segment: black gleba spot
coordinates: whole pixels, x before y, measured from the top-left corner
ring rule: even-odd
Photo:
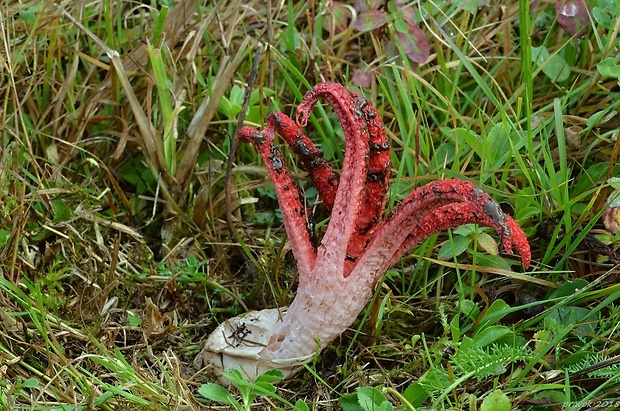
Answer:
[[[483,208],[486,213],[493,219],[498,222],[503,223],[505,222],[505,218],[504,215],[499,206],[499,204],[494,201],[489,201],[483,205]]]
[[[283,164],[282,160],[278,155],[278,153],[274,146],[272,147],[270,152],[269,159],[270,160],[272,165],[277,172],[281,171],[284,165]]]

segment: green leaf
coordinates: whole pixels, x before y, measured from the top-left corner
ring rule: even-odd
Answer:
[[[114,393],[110,391],[105,392],[95,399],[94,404],[95,406],[100,407],[108,400],[114,396]]]
[[[589,357],[593,357],[596,353],[592,351],[581,351],[574,354],[572,354],[568,356],[563,360],[560,363],[562,368],[572,365],[577,364],[585,360]]]
[[[10,234],[10,232],[6,230],[2,229],[0,229],[0,247],[5,246],[3,245],[7,244]]]
[[[479,328],[486,324],[493,324],[497,322],[502,318],[511,312],[511,308],[505,301],[501,299],[497,299],[490,306],[481,322]]]
[[[620,57],[616,56],[617,57],[609,57],[603,60],[597,64],[597,69],[602,77],[609,78],[615,78],[620,80]]]
[[[455,236],[470,237],[471,236],[476,232],[474,228],[475,228],[473,224],[466,224],[453,229],[452,230],[453,234],[455,234]]]
[[[256,380],[254,384],[255,386],[260,388],[262,390],[256,390],[256,395],[264,395],[275,394],[277,390],[275,386],[272,383],[264,381],[260,381]]]
[[[478,234],[477,239],[479,246],[487,253],[493,255],[499,255],[499,250],[497,242],[494,237],[493,237],[487,233],[482,232]]]
[[[570,69],[565,59],[558,54],[550,55],[549,51],[544,47],[532,47],[532,60],[537,66],[541,68],[545,75],[554,82],[562,82],[568,80],[570,73]]]
[[[174,110],[172,98],[172,83],[167,74],[164,60],[161,49],[148,45],[147,49],[155,81],[157,88],[159,105],[161,109],[161,123],[164,129],[163,136],[163,149],[166,162],[169,171],[174,174],[176,162],[176,145],[174,129],[175,118],[178,113]]]
[[[140,155],[124,163],[118,170],[120,177],[124,180],[134,185],[138,194],[144,194],[148,192],[154,193],[157,186],[157,179],[151,170],[145,165],[145,159],[143,155]]]
[[[422,387],[422,385],[417,382],[410,384],[404,392],[403,395],[412,406],[416,407],[420,407],[429,396],[428,392]]]
[[[374,387],[362,387],[357,389],[355,393],[342,396],[339,401],[343,411],[391,411],[393,407],[380,390]]]
[[[363,411],[363,409],[358,402],[358,398],[357,393],[350,393],[352,394],[347,394],[340,397],[339,402],[341,406],[343,411]]]
[[[510,329],[504,326],[497,325],[486,328],[481,332],[477,334],[473,337],[474,343],[474,347],[485,347],[497,341],[503,337],[513,332]]]
[[[449,387],[451,384],[451,379],[447,372],[441,369],[433,367],[423,374],[417,382],[428,392],[432,392],[437,390],[442,391]]]
[[[204,384],[198,389],[198,393],[209,400],[223,404],[232,405],[236,403],[236,401],[234,398],[225,388],[218,384],[214,383],[207,383],[209,384]]]
[[[154,16],[155,26],[153,30],[153,35],[151,40],[151,44],[156,44],[161,35],[164,28],[166,17],[169,10],[169,6],[165,4],[166,2],[164,1],[159,12],[154,14],[157,16],[155,18]]]
[[[589,127],[595,127],[602,123],[609,121],[615,117],[619,113],[615,110],[611,110],[608,108],[604,108],[604,109],[593,113],[586,121],[586,125]]]
[[[309,411],[309,407],[308,406],[304,401],[300,399],[295,403],[294,408],[297,411]]]
[[[481,405],[480,411],[511,411],[511,405],[510,400],[507,395],[500,390],[495,390],[488,395],[483,401]]]
[[[37,386],[38,386],[39,382],[36,378],[29,378],[22,383],[21,386],[25,388],[33,388]]]
[[[283,380],[284,379],[284,375],[282,371],[280,370],[275,369],[266,372],[260,376],[256,379],[256,383],[272,383]]]
[[[392,405],[388,402],[386,398],[380,390],[374,387],[362,387],[357,389],[358,402],[362,409],[368,411],[376,411],[383,410],[387,411],[392,409]]]
[[[483,0],[463,0],[461,1],[453,3],[460,9],[468,12],[474,14],[477,10],[477,9],[481,7],[488,6],[489,3]]]
[[[589,309],[581,307],[569,306],[562,306],[550,312],[546,320],[553,320],[564,326],[574,325],[576,330],[578,330],[584,333],[590,333],[594,332],[594,325],[597,320],[596,315],[592,313]]]
[[[496,256],[480,253],[477,258],[478,265],[486,267],[498,268],[504,270],[510,270],[511,268],[508,260],[500,256]]]
[[[532,206],[524,206],[526,207],[519,208],[515,207],[515,217],[514,215],[515,220],[526,220],[533,216],[535,216],[539,215],[540,211],[538,207]]]
[[[33,25],[36,21],[36,15],[39,11],[42,6],[38,3],[37,5],[25,8],[25,9],[19,11],[19,18],[29,25]]]
[[[56,223],[67,221],[72,217],[72,210],[61,200],[58,199],[50,201],[53,209],[53,222]]]
[[[460,339],[461,332],[460,334],[460,332],[459,315],[455,315],[451,321],[450,320],[450,325],[452,340],[456,342]]]
[[[567,297],[572,295],[576,292],[585,287],[589,284],[587,280],[581,279],[576,279],[572,281],[568,281],[564,283],[551,294],[550,298]]]
[[[432,171],[439,172],[444,169],[449,167],[454,161],[456,153],[456,148],[454,144],[450,142],[446,142],[439,145],[435,151],[432,160]]]
[[[615,0],[599,0],[595,3],[597,4],[592,10],[592,15],[598,24],[599,27],[603,27],[607,29],[612,29],[613,25],[612,22],[615,22],[620,8],[620,4]]]
[[[141,325],[142,324],[142,320],[140,317],[136,316],[130,316],[132,315],[128,316],[128,325],[131,327],[137,327]]]
[[[466,317],[474,319],[480,314],[480,310],[477,304],[471,300],[467,299],[462,299],[457,302],[457,306],[460,312],[464,314]]]
[[[457,236],[450,240],[445,242],[441,247],[438,253],[438,259],[446,261],[446,260],[450,260],[457,256],[461,255],[469,246],[472,240],[468,237]]]
[[[459,351],[468,351],[472,349],[474,345],[474,341],[471,337],[464,336],[459,346]]]
[[[482,144],[482,141],[479,135],[472,130],[460,127],[453,129],[443,127],[441,130],[443,134],[447,137],[456,145],[458,145],[460,150],[467,150],[461,154],[466,154],[472,149],[477,151]]]
[[[236,114],[240,111],[240,107],[233,105],[230,101],[226,96],[222,96],[220,100],[220,102],[218,106],[218,111],[225,115],[228,119],[230,119],[234,118]],[[238,107],[238,112],[237,110]]]

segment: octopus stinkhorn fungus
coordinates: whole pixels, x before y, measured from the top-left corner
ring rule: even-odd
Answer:
[[[270,177],[273,181],[284,224],[297,265],[299,277],[297,293],[289,309],[270,309],[252,312],[223,322],[209,337],[203,350],[196,359],[196,365],[211,364],[219,374],[230,368],[238,368],[250,380],[271,369],[280,369],[288,376],[350,326],[370,299],[378,282],[386,271],[414,246],[437,232],[468,223],[486,225],[497,231],[506,252],[512,254],[514,248],[519,252],[524,266],[529,267],[531,254],[527,238],[516,221],[502,212],[498,204],[481,189],[468,182],[452,179],[434,181],[412,192],[384,217],[390,167],[389,143],[378,113],[368,100],[336,83],[321,83],[308,91],[298,108],[296,122],[284,114],[276,112],[268,116],[265,129],[261,131],[244,126],[238,135],[242,141],[252,143],[264,161]],[[313,107],[321,97],[325,98],[339,118],[345,137],[344,158],[339,178],[307,136],[299,129],[306,124]],[[311,210],[305,205],[304,198],[285,166],[283,156],[273,143],[276,132],[292,147],[325,205],[331,212],[330,222],[319,245],[314,246]]]

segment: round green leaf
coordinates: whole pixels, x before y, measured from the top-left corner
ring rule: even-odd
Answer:
[[[544,47],[532,47],[532,60],[537,66],[541,68],[545,75],[554,82],[562,82],[568,80],[570,73],[570,69],[565,59],[558,54],[550,55],[549,51]]]
[[[232,405],[235,401],[231,394],[224,388],[220,385],[215,383],[207,383],[209,384],[204,384],[198,389],[198,393],[209,400],[224,404]]]
[[[511,411],[511,405],[510,400],[507,395],[500,390],[495,390],[486,397],[483,401],[480,408],[481,411]]]

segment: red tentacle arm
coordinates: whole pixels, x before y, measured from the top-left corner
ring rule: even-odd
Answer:
[[[376,243],[368,253],[364,255],[356,269],[351,273],[351,277],[355,277],[357,281],[368,281],[375,285],[386,270],[396,262],[410,249],[409,244],[418,244],[432,235],[447,229],[470,223],[474,223],[493,227],[504,240],[503,244],[506,251],[512,254],[512,249],[508,248],[511,241],[506,239],[506,235],[503,231],[504,227],[498,226],[498,222],[471,204],[467,203],[451,203],[433,210],[421,221],[404,220],[401,229],[408,233],[404,242],[400,244],[392,243],[384,237]],[[522,255],[525,264],[527,257]]]
[[[350,242],[355,231],[362,207],[366,173],[369,168],[366,159],[369,149],[369,138],[368,129],[362,115],[358,117],[356,109],[359,95],[346,89],[338,84],[322,83],[307,92],[297,109],[297,123],[301,126],[305,126],[314,106],[321,97],[325,98],[339,118],[345,137],[345,152],[337,190],[329,225],[324,236],[318,251],[316,271],[325,272],[344,273],[345,261]]]
[[[369,136],[368,165],[364,190],[364,200],[357,223],[355,232],[350,242],[347,254],[347,261],[345,267],[344,275],[348,276],[355,265],[355,261],[361,254],[367,243],[368,239],[372,237],[377,224],[383,217],[385,209],[389,184],[390,160],[389,142],[382,122],[375,108],[364,98],[357,95],[356,105],[354,109],[356,117],[362,117],[367,128]]]
[[[241,129],[238,135],[241,141],[251,142],[258,152],[266,166],[270,178],[274,183],[274,187],[281,210],[286,232],[287,232],[293,253],[296,260],[300,278],[309,275],[314,267],[316,260],[316,252],[312,244],[311,231],[312,218],[310,209],[304,206],[302,200],[302,194],[285,167],[284,158],[274,144],[274,125],[269,123],[263,132],[247,126]]]
[[[414,191],[393,210],[366,248],[363,257],[351,275],[369,277],[368,281],[376,283],[381,275],[414,246],[420,243],[432,235],[450,228],[469,223],[475,223],[491,227],[498,233],[506,252],[512,254],[514,248],[520,253],[523,265],[527,268],[530,264],[531,254],[525,235],[513,218],[502,212],[498,204],[479,188],[468,182],[457,180],[439,180],[430,183]]]
[[[335,199],[336,192],[338,185],[338,177],[331,167],[323,157],[322,151],[314,146],[311,140],[305,135],[294,121],[284,114],[279,112],[274,112],[268,118],[268,122],[273,123],[278,134],[287,142],[299,159],[309,178],[312,184],[317,190],[319,195],[327,209],[331,212]]]
[[[382,219],[386,204],[391,162],[389,141],[379,114],[369,101],[362,97],[358,96],[356,111],[356,115],[362,115],[365,121],[368,130],[369,138],[369,148],[368,169],[366,177],[365,198],[365,204],[362,210],[362,215],[358,224],[358,229],[360,236],[367,238],[372,234],[372,231],[378,221]]]
[[[524,267],[528,269],[531,259],[531,253],[527,239],[518,224],[512,217],[501,212],[487,211],[493,208],[499,209],[499,205],[492,199],[485,209],[481,210],[468,203],[457,202],[445,205],[435,210],[413,226],[388,263],[388,266],[392,266],[410,250],[416,245],[421,243],[432,235],[464,224],[474,223],[492,228],[497,232],[500,237],[501,243],[506,253],[512,255],[515,249],[519,254]],[[458,222],[459,215],[467,214],[465,206],[471,207],[475,214],[471,214],[473,220],[465,222]],[[458,218],[452,221],[448,218],[451,212]]]
[[[363,200],[354,224],[355,230],[352,234],[347,249],[344,273],[346,277],[353,268],[357,259],[371,236],[377,223],[381,219],[385,209],[387,191],[389,183],[390,159],[389,144],[383,124],[377,111],[368,100],[338,84],[328,83],[322,83],[317,85],[307,93],[297,109],[297,121],[301,127],[306,124],[313,107],[320,97],[324,97],[333,108],[338,116],[345,134],[346,143],[345,154],[349,152],[350,139],[363,139],[367,146],[361,153],[352,153],[361,161],[367,161],[366,175],[363,181]],[[342,170],[347,169],[343,163]]]

